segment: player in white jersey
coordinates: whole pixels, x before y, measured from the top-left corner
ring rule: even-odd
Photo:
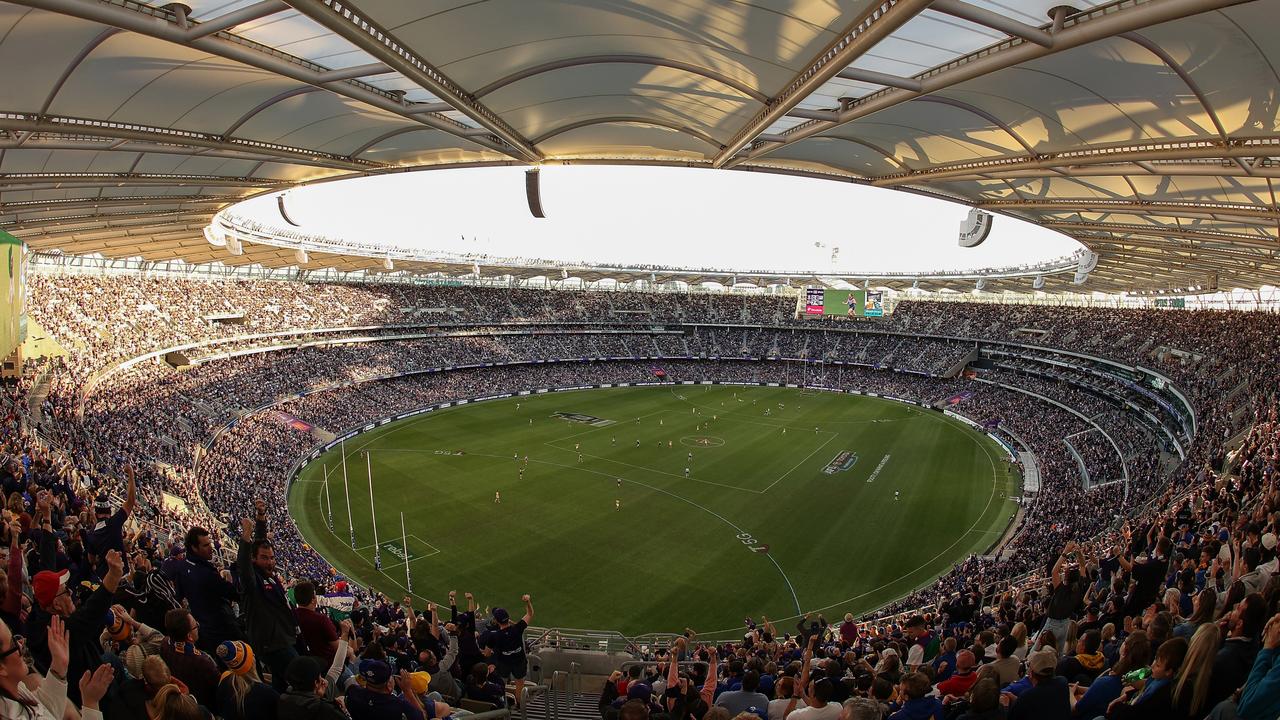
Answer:
[[[684,471],[684,475],[686,479],[690,477],[690,468],[686,467]]]
[[[501,500],[500,491],[495,491],[494,502],[496,504],[501,504]]]

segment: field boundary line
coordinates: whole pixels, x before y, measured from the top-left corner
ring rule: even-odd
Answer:
[[[968,536],[976,532],[978,525],[982,523],[997,493],[999,478],[995,462],[987,446],[978,437],[970,436],[987,456],[993,471],[991,491],[983,510],[971,526],[957,537],[951,544],[916,568],[895,579],[851,597],[826,606],[809,610],[807,614],[826,611],[850,603],[903,581],[926,567],[948,552]],[[743,626],[719,630],[700,632],[705,636],[717,635],[742,630]],[[783,622],[804,617],[806,613],[797,608],[797,614],[787,618],[775,619],[774,622]],[[940,422],[948,422],[940,418]]]
[[[766,493],[798,468],[810,460],[811,458],[825,447],[834,439],[839,435],[832,433],[828,439],[793,467],[766,487],[760,494]]]
[[[680,501],[699,509],[715,517],[733,529],[739,534],[747,533],[743,528],[719,513],[694,501],[660,487],[655,486],[636,480],[627,481]],[[612,474],[575,465],[570,465],[532,458],[529,461],[568,469],[573,469],[610,478],[617,477]],[[776,568],[791,592],[797,611],[800,612],[801,607],[792,584],[782,567],[770,553],[764,553]],[[476,454],[481,456],[500,457],[492,455]]]

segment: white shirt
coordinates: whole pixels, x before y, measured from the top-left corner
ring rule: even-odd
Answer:
[[[807,707],[794,711],[791,715],[787,716],[788,720],[838,720],[842,712],[842,705],[838,703],[828,702],[823,708],[811,707]]]
[[[784,720],[784,713],[786,709],[791,702],[791,698],[779,698],[770,701],[768,708],[768,714],[769,720]],[[801,698],[797,698],[793,712],[806,707],[805,701]]]

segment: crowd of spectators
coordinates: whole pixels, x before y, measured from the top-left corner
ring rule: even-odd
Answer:
[[[0,616],[0,717],[446,717],[464,700],[500,705],[519,695],[524,646],[519,634],[534,614],[528,596],[519,623],[504,609],[484,618],[472,604],[422,608],[356,588],[304,543],[287,511],[288,471],[316,442],[290,418],[336,432],[374,419],[448,400],[540,387],[654,381],[651,362],[627,358],[663,357],[667,380],[796,383],[869,391],[930,404],[963,396],[953,408],[1035,454],[1042,487],[1024,507],[1021,529],[998,556],[969,556],[932,585],[868,618],[807,618],[781,632],[765,619],[734,642],[701,642],[691,633],[657,654],[652,671],[609,678],[599,703],[604,717],[728,720],[744,712],[768,720],[955,717],[1276,717],[1280,712],[1280,639],[1278,562],[1280,433],[1276,392],[1280,323],[1274,315],[908,302],[872,332],[851,333],[792,320],[793,301],[775,297],[573,292],[407,285],[332,285],[36,276],[31,315],[69,352],[63,360],[30,362],[19,382],[4,388],[0,472],[7,498],[0,535],[8,570]],[[1084,489],[1067,436],[1091,470],[1110,477],[1097,428],[1073,413],[1013,388],[1032,389],[1124,433],[1121,406],[1070,381],[1014,368],[973,378],[937,378],[984,343],[1023,342],[1153,367],[1170,376],[1195,406],[1198,431],[1180,462],[1141,433],[1124,437],[1131,482]],[[270,331],[313,341],[319,328],[436,327],[428,333],[373,330],[379,341],[322,343],[271,350],[242,336]],[[204,340],[228,340],[188,370],[151,360],[119,371],[97,386],[86,384],[96,372],[143,353]]]

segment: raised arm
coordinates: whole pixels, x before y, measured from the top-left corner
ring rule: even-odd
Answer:
[[[433,637],[438,641],[440,638],[440,625],[437,605],[433,602],[428,602],[429,623],[429,631]]]
[[[1053,566],[1051,575],[1053,588],[1057,588],[1063,584],[1063,568],[1066,562],[1068,556],[1075,546],[1074,542],[1068,541],[1059,555]]]
[[[718,680],[718,665],[719,661],[717,649],[713,646],[708,649],[708,674],[701,691],[701,699],[709,706],[713,705],[715,691]]]
[[[132,463],[125,464],[125,472],[128,479],[126,497],[123,509],[126,515],[131,515],[136,507],[136,480],[135,471]]]
[[[1122,545],[1117,545],[1114,556],[1122,569],[1126,572],[1131,572],[1134,563],[1126,557],[1125,550]]]
[[[10,546],[6,573],[8,581],[5,597],[1,606],[8,614],[16,617],[20,614],[23,579],[23,557],[19,543],[20,525],[15,519],[10,526]]]
[[[415,613],[412,607],[412,598],[406,595],[401,602],[404,609],[407,628],[411,633],[414,628],[417,620]]]
[[[348,619],[343,619],[340,624],[339,638],[334,656],[326,673],[325,677],[330,687],[334,687],[344,668],[349,648],[349,640],[352,634],[352,622]]]
[[[534,610],[531,601],[531,595],[525,594],[521,598],[525,605],[525,613],[522,619],[526,625],[532,622],[534,615]]]

